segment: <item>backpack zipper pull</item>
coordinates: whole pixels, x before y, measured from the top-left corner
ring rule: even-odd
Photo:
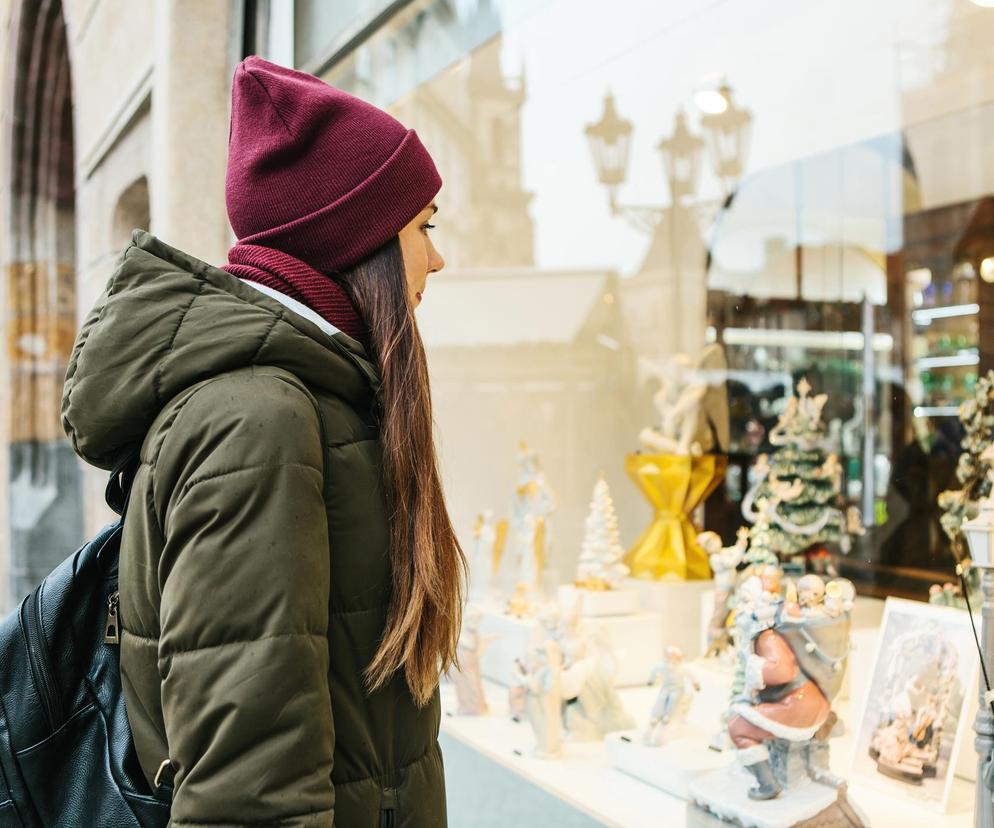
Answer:
[[[115,591],[108,596],[107,602],[108,606],[105,628],[104,643],[109,644],[118,645],[120,642],[118,620],[118,614],[119,592]]]

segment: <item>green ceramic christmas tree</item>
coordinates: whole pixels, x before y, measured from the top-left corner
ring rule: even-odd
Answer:
[[[776,450],[769,456],[761,455],[755,467],[756,481],[743,500],[743,516],[754,524],[763,508],[769,524],[764,542],[782,559],[791,559],[813,546],[836,545],[845,553],[850,547],[849,531],[858,531],[862,528],[848,527],[846,515],[840,507],[842,470],[837,457],[825,451],[825,427],[820,416],[828,395],[810,396],[811,387],[805,378],[797,384],[797,396],[792,395],[776,426],[770,431],[769,440]]]

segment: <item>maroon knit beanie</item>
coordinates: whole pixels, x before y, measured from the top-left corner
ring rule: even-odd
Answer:
[[[407,129],[389,114],[306,73],[288,69],[253,55],[243,59],[234,72],[226,183],[227,215],[240,243],[270,247],[292,255],[326,273],[348,268],[396,236],[435,196],[443,183],[431,158],[414,131]]]

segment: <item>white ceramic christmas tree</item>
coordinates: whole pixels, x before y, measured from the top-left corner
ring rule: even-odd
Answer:
[[[581,615],[588,616],[629,615],[639,611],[639,598],[638,591],[625,585],[624,581],[630,570],[623,562],[625,551],[619,540],[618,521],[610,491],[604,477],[600,475],[595,485],[585,528],[585,532],[574,584],[561,586],[559,590],[560,603],[566,606],[577,606]]]
[[[616,589],[622,580],[629,572],[628,568],[622,561],[624,550],[619,542],[618,521],[608,485],[601,475],[595,485],[589,512],[585,525],[585,532],[577,572],[577,585],[587,589]]]

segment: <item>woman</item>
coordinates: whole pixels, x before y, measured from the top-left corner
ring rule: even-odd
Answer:
[[[425,357],[412,312],[422,298],[429,275],[445,265],[428,236],[441,179],[419,139],[389,115],[314,78],[250,56],[236,68],[225,195],[229,218],[238,238],[221,270],[138,230],[79,335],[69,367],[63,404],[64,427],[81,457],[106,469],[135,444],[141,447],[122,543],[120,570],[121,671],[128,716],[141,766],[151,784],[173,784],[172,825],[440,826],[446,823],[442,762],[438,743],[438,675],[452,664],[459,630],[464,559],[445,508],[435,457]]]

